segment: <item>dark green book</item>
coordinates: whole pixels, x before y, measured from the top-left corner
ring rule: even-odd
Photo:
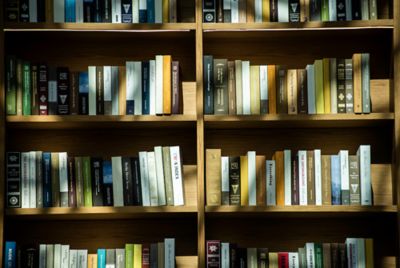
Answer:
[[[318,243],[317,243],[314,244],[315,258],[315,268],[323,268],[323,255],[322,244]]]
[[[7,57],[6,65],[7,63],[6,70],[6,107],[7,115],[16,115],[17,111],[16,107],[17,95],[16,96],[17,88],[17,77],[16,73],[17,69],[16,66],[17,64],[15,56],[8,56],[10,57]]]
[[[23,77],[22,81],[23,97],[23,115],[31,115],[31,72],[30,63],[28,62],[23,62]]]
[[[82,157],[83,175],[84,195],[84,206],[87,207],[91,207],[93,206],[92,197],[92,192],[91,173],[91,164],[90,157]]]

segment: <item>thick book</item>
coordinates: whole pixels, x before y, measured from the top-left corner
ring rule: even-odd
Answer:
[[[330,73],[330,60],[329,58],[325,58],[322,60],[323,64],[323,86],[324,106],[324,113],[326,114],[330,114],[331,112],[331,95],[330,80],[331,82]]]
[[[271,206],[276,205],[276,190],[275,171],[275,161],[273,160],[267,160],[266,163],[266,205],[267,205]]]
[[[229,105],[228,94],[228,63],[226,59],[214,59],[213,64],[214,64],[213,68],[214,74],[213,76],[214,80],[214,114],[228,114],[229,110],[228,103]]]
[[[298,106],[297,108],[298,103],[298,99],[297,78],[297,70],[293,69],[288,69],[287,72],[287,95],[288,109],[287,113],[290,114],[297,114],[298,112]]]
[[[241,186],[240,184],[241,196],[241,205],[244,206],[248,206],[249,204],[249,184],[248,174],[249,176],[248,169],[248,156],[246,155],[244,156],[240,156],[240,180]]]
[[[362,113],[363,109],[362,104],[362,68],[362,54],[360,53],[355,53],[352,58],[353,66],[353,82],[354,102],[354,113]]]
[[[278,252],[278,267],[289,267],[289,256],[288,252]]]
[[[204,102],[204,113],[207,114],[214,114],[214,68],[213,70],[214,65],[213,56],[207,55],[206,54],[203,58],[203,72]]]
[[[209,268],[215,268],[220,267],[221,255],[221,247],[220,249],[221,244],[220,241],[214,240],[208,240],[206,243],[206,267]]]
[[[207,0],[203,1],[203,22],[208,23],[212,22],[216,22],[216,8],[217,10],[216,4],[216,0]]]
[[[103,101],[104,111],[104,115],[112,115],[112,84],[111,77],[111,66],[103,66],[103,81],[104,97]]]
[[[329,155],[322,155],[321,158],[321,171],[322,191],[322,205],[331,205],[332,201],[331,192],[331,156]]]
[[[360,181],[361,195],[361,205],[372,205],[372,197],[371,174],[371,149],[370,145],[360,145],[360,146],[357,152],[357,156],[359,157]]]
[[[89,81],[88,72],[80,72],[79,75],[79,97],[78,95],[79,101],[79,111],[78,111],[80,115],[88,115],[89,113]]]
[[[140,166],[139,159],[138,157],[135,157],[131,158],[131,164],[132,180],[133,200],[133,205],[137,206],[141,206],[142,204],[141,182],[140,171]]]
[[[83,170],[83,164],[82,157],[75,157],[75,169],[76,189],[76,197],[77,207],[83,207],[84,205],[84,189]]]
[[[316,114],[316,104],[315,93],[316,95],[315,86],[315,66],[312,64],[306,66],[307,78],[307,100],[308,110],[307,108],[308,114]]]
[[[321,21],[322,17],[322,5],[321,7],[322,1],[320,0],[310,0],[310,20],[313,21]]]
[[[59,188],[60,194],[60,206],[63,207],[68,207],[68,179],[68,156],[66,152],[61,152],[57,155],[59,155],[59,172],[60,190]]]
[[[331,194],[332,200],[331,204],[334,205],[341,205],[341,188],[340,167],[340,157],[337,155],[332,155],[331,158]]]
[[[183,105],[182,96],[181,79],[180,74],[180,66],[179,61],[172,61],[172,67],[171,65],[172,70],[172,74],[171,81],[172,92],[171,101],[172,109],[171,113],[174,114],[181,114],[182,112]]]
[[[229,157],[229,204],[232,205],[240,205],[240,157]]]
[[[337,18],[336,16],[337,21],[346,21],[346,13],[347,15],[346,8],[346,0],[336,0],[336,4],[337,8],[336,10]]]
[[[5,255],[4,256],[4,267],[7,268],[16,268],[17,266],[17,246],[15,241],[7,241],[5,242],[4,251]]]
[[[184,205],[184,185],[183,180],[184,182],[183,173],[183,162],[181,158],[180,146],[171,146],[170,149],[171,168],[172,176],[173,195],[174,199],[174,204],[175,206]]]
[[[361,84],[362,92],[362,112],[365,113],[370,113],[371,111],[371,107],[370,86],[370,54],[368,53],[362,53],[361,56],[361,72],[362,80]]]
[[[353,78],[353,64],[352,59],[345,59],[345,85],[346,105],[346,113],[353,113],[354,111],[354,97]]]
[[[298,163],[299,163],[297,155],[293,155],[291,161],[292,167],[291,172],[292,170],[291,183],[291,205],[299,205],[299,167]]]
[[[276,151],[272,158],[275,162],[276,171],[275,175],[276,195],[276,205],[281,206],[285,204],[284,194],[285,196],[285,189],[284,184],[285,180],[284,173],[284,152],[282,151]]]
[[[30,180],[29,175],[29,152],[22,152],[21,155],[21,208],[30,208],[30,199],[29,180]]]
[[[306,69],[298,69],[297,72],[297,112],[300,114],[307,114],[308,112],[308,104],[307,79],[307,73]]]
[[[119,87],[119,82],[120,84],[119,77],[119,67],[117,66],[111,66],[111,114],[114,115],[119,115],[120,113],[119,103],[122,96],[120,96]]]
[[[51,166],[51,153],[45,152],[42,155],[42,162],[43,182],[43,207],[52,207],[53,205],[52,187]]]
[[[6,78],[5,76],[6,82],[6,107],[7,115],[16,115],[17,113],[17,85],[17,72],[17,60],[15,56],[8,56],[6,59]]]
[[[259,73],[260,71],[260,113],[263,114],[268,114],[269,109],[269,105],[268,86],[268,66],[266,65],[261,65],[260,68]]]
[[[22,73],[22,91],[23,95],[22,102],[22,109],[23,115],[31,115],[31,66],[29,62],[24,61],[22,65],[23,70]]]
[[[149,178],[149,174],[147,156],[147,152],[141,151],[143,152],[139,152],[139,156],[140,170],[141,179],[142,205],[145,206],[150,206],[150,191]]]
[[[126,106],[127,108],[126,113],[132,115],[142,115],[142,85],[141,81],[142,77],[141,73],[142,71],[142,62],[138,61],[133,61],[131,62],[126,62]]]
[[[164,55],[163,58],[163,114],[169,115],[172,111],[172,95],[171,80],[172,72],[171,68],[172,60],[171,55]]]
[[[102,167],[103,162],[102,158],[96,157],[92,157],[91,160],[91,172],[92,196],[92,200],[93,206],[102,206],[104,205],[103,200],[103,165]]]
[[[298,153],[298,163],[299,189],[299,205],[308,205],[308,190],[307,169],[307,151],[303,150],[299,150]]]
[[[289,22],[300,22],[300,10],[301,6],[300,4],[300,0],[290,0],[288,1],[289,13]]]
[[[349,159],[348,161],[349,154],[347,150],[342,150],[339,152],[340,162],[340,169],[341,189],[341,204],[344,205],[349,205],[350,203],[350,196],[349,175]]]
[[[250,108],[251,114],[255,115],[260,114],[260,66],[256,65],[252,65],[251,67],[250,65]]]
[[[29,6],[29,0],[20,0],[19,3],[19,21],[22,22],[29,22],[30,18]]]
[[[165,188],[164,171],[162,153],[162,147],[160,146],[155,146],[154,149],[155,161],[156,173],[157,187],[158,201],[158,205],[166,205],[166,197]]]
[[[250,115],[251,113],[251,95],[250,90],[251,86],[250,79],[251,81],[250,74],[250,61],[242,61],[242,94],[243,114],[246,115]]]
[[[315,149],[314,152],[314,167],[313,165],[315,184],[315,204],[318,205],[322,205],[322,183],[321,156],[321,150],[319,149]]]
[[[228,97],[229,105],[228,103],[229,109],[229,114],[232,115],[236,115],[236,90],[235,71],[235,62],[233,61],[228,61]]]
[[[257,201],[256,190],[257,185],[256,182],[256,152],[254,151],[248,151],[247,154],[247,160],[248,180],[248,205],[252,206],[256,206]]]
[[[330,109],[332,114],[337,114],[337,59],[335,58],[331,58],[329,59],[330,79],[330,101],[331,101],[330,105]]]
[[[325,106],[324,102],[325,98],[324,97],[324,85],[323,80],[324,82],[323,75],[323,60],[317,60],[314,62],[315,88],[315,92],[316,112],[318,114],[324,114],[325,112]],[[329,104],[330,106],[330,101]]]
[[[17,0],[9,0],[5,2],[5,21],[10,22],[18,22],[19,20],[19,1]]]
[[[39,113],[41,115],[47,115],[48,113],[48,72],[47,65],[41,63],[38,67],[38,91],[39,97],[38,95]]]
[[[174,193],[173,188],[172,173],[171,158],[170,151],[170,147],[166,146],[162,148],[162,155],[163,161],[164,175],[165,183],[166,199],[167,205],[169,205],[173,206],[174,204]],[[139,158],[141,157],[139,152]],[[141,169],[142,171],[142,166]],[[148,184],[147,187],[148,189]]]
[[[291,162],[292,164],[291,150],[284,150],[284,199],[285,205],[291,205],[292,203],[292,184],[291,180],[292,176],[292,171]]]
[[[351,9],[352,11],[352,20],[360,20],[362,19],[361,10],[361,0],[353,0],[352,3]]]
[[[121,19],[122,23],[132,23],[132,1],[128,0],[121,0],[121,6],[122,4],[121,11]]]
[[[354,155],[349,155],[349,176],[350,196],[350,204],[353,205],[359,205],[361,204],[360,199],[361,201],[360,192],[360,178],[359,161],[358,156]]]
[[[235,60],[235,80],[236,100],[236,114],[239,115],[243,114],[243,93],[242,74],[242,61],[240,60]]]
[[[208,206],[216,206],[221,205],[221,149],[206,149],[206,200]]]
[[[369,0],[369,19],[372,20],[376,20],[378,19],[377,6],[377,1],[375,0]]]
[[[122,164],[122,158],[120,157],[112,157],[112,171],[113,191],[113,203],[114,207],[119,207],[124,206],[124,196],[123,187]]]
[[[150,114],[150,86],[149,82],[150,78],[150,65],[149,61],[143,61],[142,64],[142,75],[141,79],[142,83],[142,115],[146,115]]]
[[[6,157],[6,164],[7,184],[6,188],[7,200],[7,207],[14,208],[22,207],[21,206],[21,154],[18,152],[7,152]]]
[[[147,152],[148,171],[149,183],[150,201],[150,205],[153,206],[158,206],[158,194],[157,177],[156,172],[155,153],[153,152]]]
[[[31,151],[27,154],[29,154],[29,160],[28,166],[29,170],[28,173],[29,201],[29,207],[32,208],[36,208],[36,200],[37,202],[36,193],[36,179],[37,181],[36,174],[36,153],[35,151]]]
[[[103,179],[102,177],[103,183],[103,205],[106,206],[113,206],[113,186],[112,169],[112,165],[111,161],[107,160],[103,160]]]
[[[346,78],[345,63],[345,59],[337,59],[337,112],[340,113],[346,113]]]
[[[58,106],[57,113],[60,115],[67,115],[70,113],[69,108],[69,97],[70,93],[69,86],[69,72],[68,68],[64,67],[57,67],[57,92]]]

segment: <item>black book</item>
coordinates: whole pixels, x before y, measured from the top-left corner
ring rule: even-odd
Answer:
[[[132,0],[121,0],[121,15],[122,23],[132,23]]]
[[[229,110],[228,83],[228,66],[227,59],[214,59],[214,67],[213,65],[214,73],[214,114],[228,114]]]
[[[300,22],[300,0],[289,0],[289,22]]]
[[[103,171],[102,162],[103,162],[102,158],[98,158],[92,157],[91,160],[91,169],[92,189],[92,198],[93,206],[103,206]]]
[[[104,70],[103,66],[97,66],[96,69],[96,114],[99,115],[104,115]]]
[[[321,21],[321,0],[310,0],[310,20],[313,21]]]
[[[68,68],[64,67],[57,67],[57,103],[58,101],[57,113],[60,115],[68,115],[69,113],[69,96],[70,92],[69,87],[69,72]]]
[[[29,247],[23,247],[21,250],[21,266],[19,267],[30,268],[35,268],[39,267],[39,262],[38,253],[36,248],[32,246],[27,246]]]
[[[224,22],[223,5],[223,0],[217,0],[217,22],[221,22],[220,23]]]
[[[21,168],[20,164],[21,158],[19,152],[7,152],[6,156],[7,182],[6,192],[7,196],[7,207],[13,208],[17,208],[21,207]]]
[[[19,6],[20,22],[29,22],[29,0],[19,0]]]
[[[237,252],[237,245],[234,243],[230,243],[229,248],[229,254],[230,260],[229,258],[230,263],[229,267],[232,268],[240,267],[239,266]]]
[[[346,244],[344,243],[339,243],[338,247],[339,249],[339,267],[348,267],[347,264],[348,264],[347,255]]]
[[[111,0],[103,0],[104,9],[103,10],[103,18],[102,22],[109,23],[113,22],[112,21],[112,13]]]
[[[232,205],[240,205],[241,197],[240,192],[241,194],[240,183],[240,157],[229,157],[229,186],[230,184],[229,193],[229,204]]]
[[[122,157],[122,166],[123,188],[124,202],[124,206],[130,206],[134,205],[133,190],[132,170],[131,166],[131,162],[129,157]]]
[[[100,23],[103,22],[104,12],[105,0],[94,0],[94,20],[95,18],[94,22]]]
[[[204,113],[207,114],[214,114],[214,79],[213,60],[213,56],[209,55],[205,55],[203,58],[203,73],[204,101]]]
[[[352,20],[361,20],[362,16],[361,18],[361,0],[352,0]]]
[[[203,0],[203,22],[208,23],[216,22],[216,0]]]
[[[19,18],[19,9],[20,9],[18,0],[7,0],[5,4],[5,20],[8,22],[18,22]]]
[[[247,249],[245,248],[237,248],[236,252],[237,254],[237,262],[239,264],[235,267],[246,268],[247,268]]]
[[[83,4],[84,12],[84,22],[95,22],[95,0],[84,0]]]
[[[37,0],[37,22],[44,22],[47,20],[45,19],[46,15],[45,16],[46,3],[45,5],[46,0]]]
[[[346,21],[346,0],[336,0],[337,6],[337,21]]]
[[[158,268],[158,244],[156,243],[152,243],[150,246],[150,268]]]
[[[278,0],[270,0],[270,21],[273,22],[278,22]]]
[[[298,159],[297,155],[293,155],[291,161],[292,166],[291,170],[292,174],[291,179],[291,190],[292,194],[291,203],[293,205],[299,205],[299,182],[298,163]]]
[[[131,159],[132,178],[133,184],[133,201],[135,206],[141,206],[142,204],[142,196],[141,187],[140,168],[139,159],[138,157],[134,157],[132,158]]]

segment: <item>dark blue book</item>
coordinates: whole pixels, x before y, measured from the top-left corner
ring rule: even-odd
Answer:
[[[76,22],[76,0],[65,0],[65,22]]]
[[[150,23],[155,23],[155,1],[153,0],[147,0],[147,22]]]
[[[104,160],[103,163],[103,205],[106,206],[113,206],[113,189],[112,170],[112,165],[111,161],[107,160]]]
[[[338,155],[332,155],[331,158],[331,181],[332,201],[332,205],[341,205],[341,186],[340,165],[340,159]]]
[[[122,23],[132,23],[132,0],[121,0],[121,15]]]
[[[142,204],[142,196],[141,187],[140,168],[139,159],[138,157],[134,157],[132,158],[131,159],[132,181],[133,183],[133,204],[136,206],[141,206]]]
[[[149,61],[143,61],[142,64],[142,113],[143,115],[147,115],[150,114],[150,88],[149,81],[150,83],[149,67]]]
[[[5,253],[3,257],[4,259],[4,267],[7,268],[16,268],[16,259],[17,255],[16,250],[16,242],[12,241],[6,241],[5,244]]]
[[[103,22],[103,18],[104,6],[104,0],[94,0],[94,12],[95,10],[94,18],[94,22],[101,23],[99,22]]]
[[[51,153],[47,152],[43,152],[42,159],[43,163],[42,161],[43,183],[43,207],[52,207],[52,190],[51,169]]]
[[[29,0],[20,0],[19,3],[19,13],[20,15],[19,22],[29,22],[30,18],[29,17]]]
[[[313,21],[321,21],[321,0],[311,0],[310,3],[310,20]]]
[[[203,65],[204,70],[203,74],[204,100],[204,114],[214,114],[214,84],[213,86],[214,81],[213,72],[214,74],[213,65],[213,56],[209,55],[204,55]]]
[[[149,22],[147,20],[147,9],[139,9],[139,23],[145,23]]]
[[[83,4],[84,6],[84,22],[95,22],[95,0],[84,0]]]
[[[361,0],[353,0],[352,3],[352,20],[361,20]]]
[[[127,100],[126,103],[126,114],[128,115],[132,115],[136,114],[134,112],[134,100]]]
[[[46,2],[45,0],[38,0],[37,3],[37,21],[40,22],[44,22],[46,21],[46,17],[45,12],[46,12],[45,8]]]
[[[89,103],[88,96],[89,91],[88,72],[80,72],[79,75],[79,114],[82,115],[88,115],[89,111],[88,107]]]

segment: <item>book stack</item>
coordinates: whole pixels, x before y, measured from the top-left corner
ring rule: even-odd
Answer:
[[[371,152],[370,145],[360,145],[356,155],[349,155],[348,150],[342,150],[336,155],[321,155],[321,150],[300,150],[295,153],[290,150],[276,151],[271,160],[266,160],[266,156],[258,156],[255,151],[250,151],[244,156],[221,156],[221,149],[206,149],[206,197],[208,206],[231,205],[254,206],[324,205],[372,205],[371,166]]]
[[[371,112],[370,81],[370,55],[366,53],[358,53],[353,55],[352,59],[330,58],[315,60],[314,64],[307,65],[305,69],[290,69],[285,66],[277,65],[250,65],[250,61],[219,59],[215,59],[209,55],[204,56],[204,114],[237,115],[283,114],[323,114],[354,113],[358,114]]]
[[[166,115],[182,113],[182,96],[179,61],[172,61],[171,55],[157,55],[154,60],[144,61],[128,61],[125,66],[89,66],[87,71],[79,72],[71,71],[66,67],[52,67],[45,64],[34,64],[27,61],[20,60],[13,56],[7,57],[6,78],[6,103],[8,115],[126,115]]]
[[[222,242],[218,240],[210,240],[206,242],[206,254],[207,268],[218,268],[241,267],[254,268],[261,267],[280,268],[289,267],[298,268],[321,267],[334,267],[365,268],[374,267],[374,260],[373,239],[369,238],[347,238],[344,243],[316,243],[312,242],[306,243],[304,247],[299,248],[294,252],[275,252],[271,251],[267,248],[249,248],[239,247],[234,243]]]
[[[374,20],[378,19],[377,12],[377,0],[281,0],[203,0],[203,21],[210,23],[214,22],[235,23],[288,22],[323,21],[341,21],[364,20]]]
[[[96,253],[89,253],[87,249],[71,249],[70,245],[58,244],[41,244],[38,246],[26,246],[18,247],[15,241],[6,241],[5,246],[4,268],[16,268],[18,263],[20,268],[49,267],[72,268],[98,268],[109,267],[122,268],[145,267],[150,267],[175,268],[175,238],[165,238],[163,242],[150,243],[144,244],[134,243],[125,244],[125,248],[107,249],[98,249]]]
[[[98,1],[92,0],[54,0],[53,5],[53,19],[54,23],[74,22],[79,23],[87,22],[104,23],[174,23],[178,22],[177,5],[177,0],[102,0]],[[6,0],[6,20],[9,22],[46,22],[46,17],[45,13],[46,7],[46,0]]]
[[[152,152],[139,152],[138,157],[112,157],[111,160],[98,157],[68,157],[67,152],[53,153],[37,151],[25,152],[7,152],[7,206],[17,208],[72,207],[113,206],[117,207],[126,206],[162,206],[166,205],[175,206],[184,205],[183,177],[182,162],[179,146],[156,146]]]

